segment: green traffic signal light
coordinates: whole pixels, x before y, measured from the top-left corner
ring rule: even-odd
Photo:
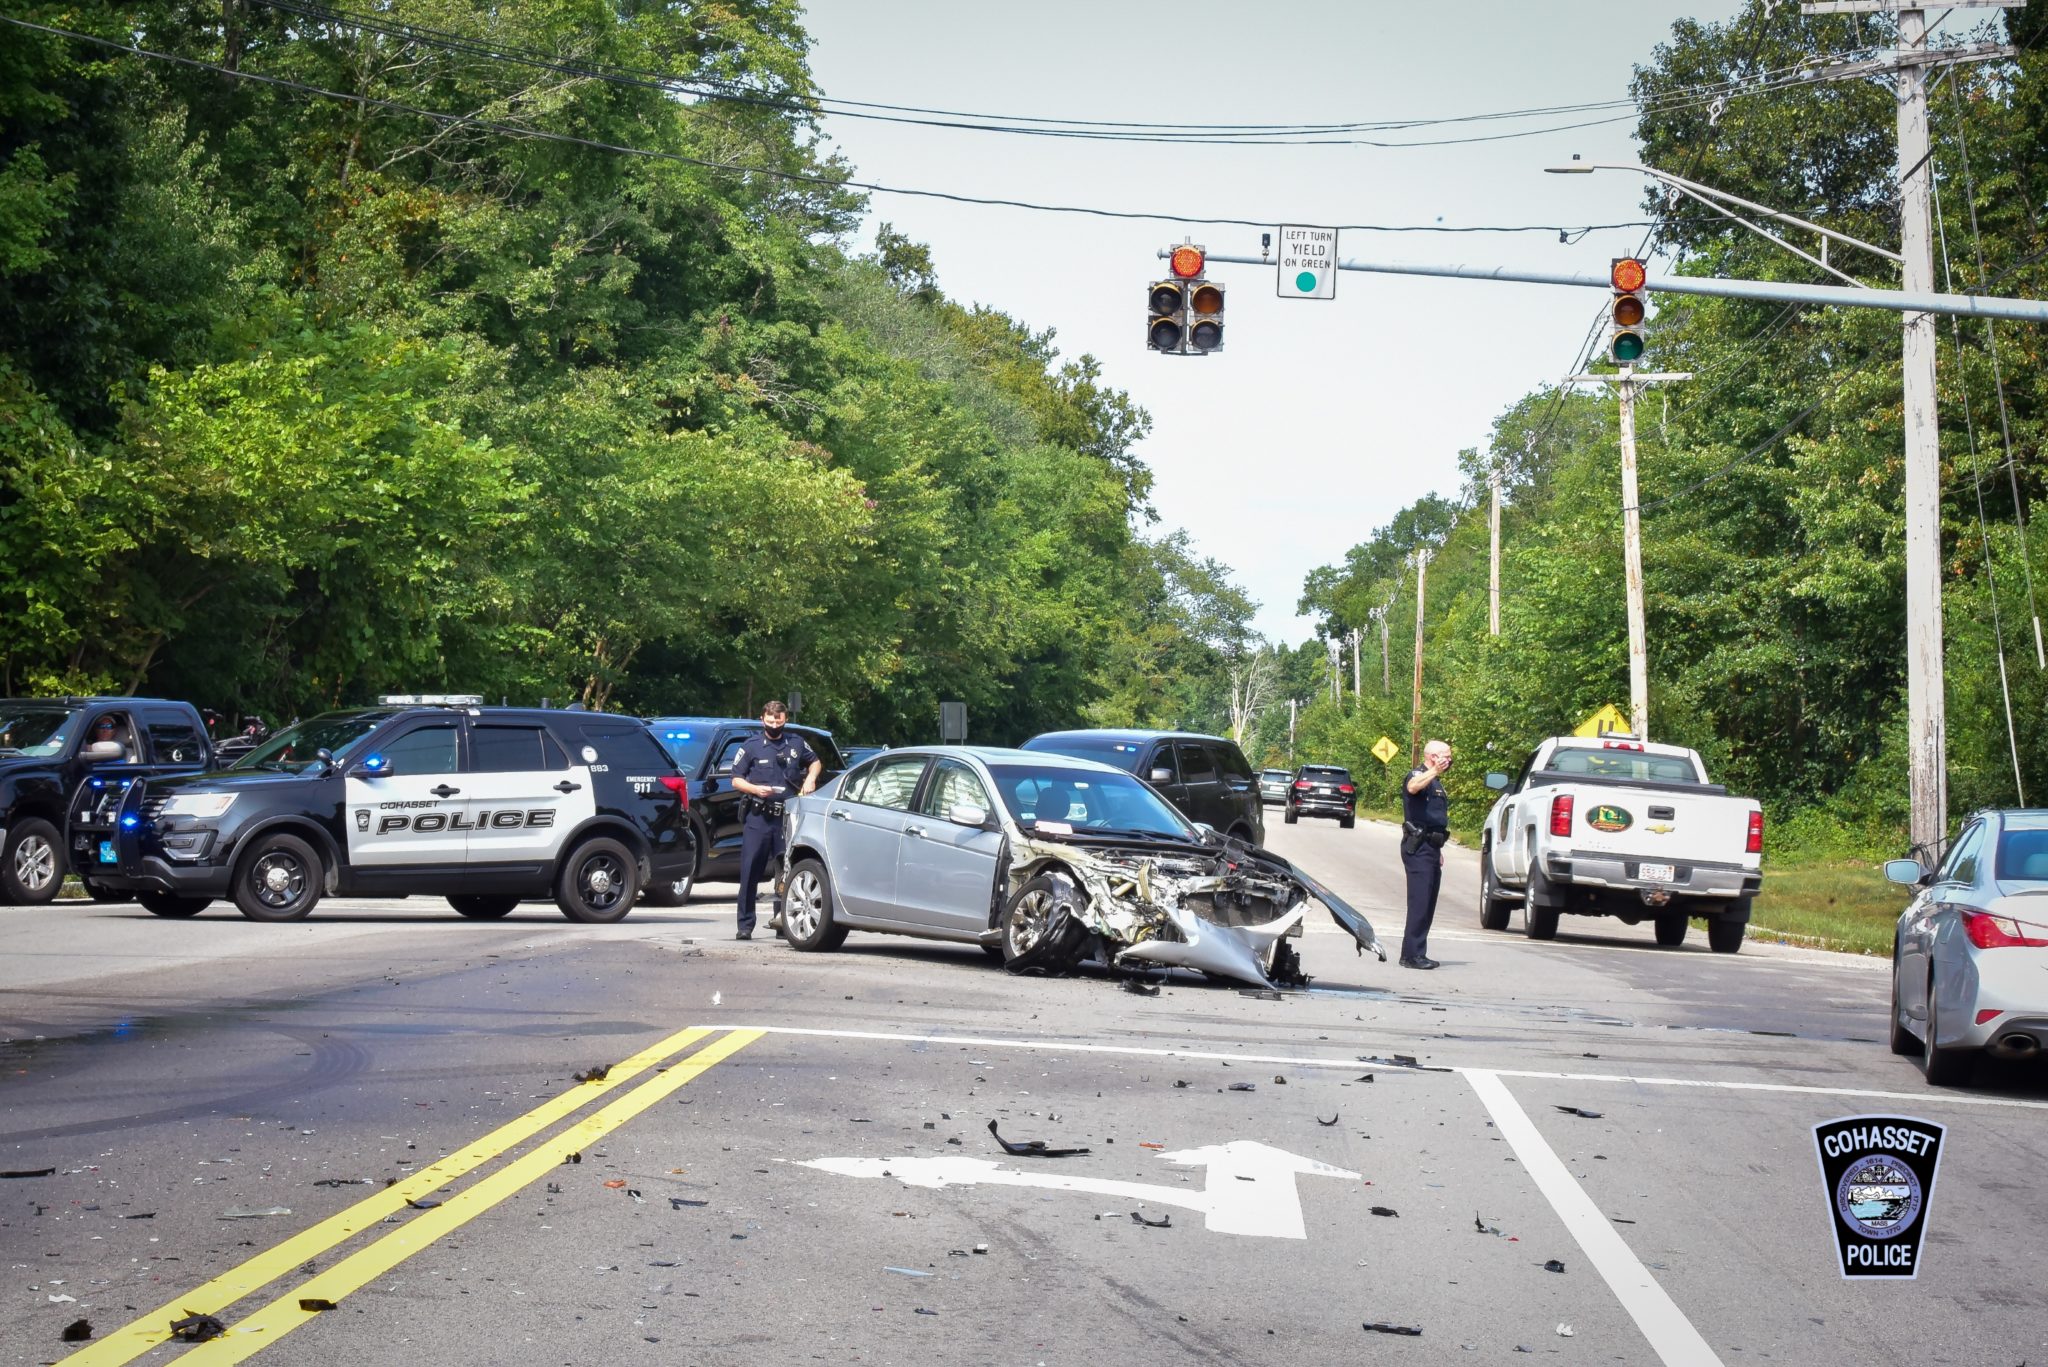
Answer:
[[[1619,331],[1612,337],[1610,345],[1610,355],[1617,364],[1632,364],[1641,358],[1645,350],[1645,341],[1641,333],[1632,331]]]

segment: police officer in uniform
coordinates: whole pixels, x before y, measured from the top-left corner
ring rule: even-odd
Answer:
[[[1407,917],[1400,959],[1401,967],[1428,970],[1440,966],[1427,956],[1427,936],[1432,923],[1445,863],[1441,848],[1449,836],[1447,794],[1440,779],[1452,764],[1452,747],[1443,740],[1432,739],[1425,746],[1422,766],[1410,772],[1404,785],[1402,859],[1406,877]]]
[[[773,860],[783,850],[783,805],[788,799],[814,791],[823,763],[801,735],[786,730],[788,708],[781,700],[765,703],[761,715],[764,733],[746,740],[735,757],[731,771],[733,787],[745,796],[736,940],[751,940],[755,926],[757,887]]]

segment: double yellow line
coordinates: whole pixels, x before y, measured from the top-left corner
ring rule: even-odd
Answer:
[[[222,1364],[241,1362],[322,1313],[299,1308],[300,1298],[339,1302],[347,1295],[528,1186],[566,1160],[759,1038],[763,1030],[732,1030],[527,1153],[272,1300],[229,1327],[226,1335],[186,1350],[179,1363]],[[129,1362],[170,1339],[169,1322],[193,1313],[215,1314],[292,1273],[297,1267],[504,1153],[713,1033],[703,1026],[681,1031],[611,1067],[603,1080],[581,1084],[420,1171],[288,1239],[61,1360],[65,1367],[111,1367]]]

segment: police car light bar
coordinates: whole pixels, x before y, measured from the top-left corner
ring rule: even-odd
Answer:
[[[455,706],[462,707],[474,707],[484,705],[482,695],[466,694],[388,694],[379,696],[379,703],[385,705]]]

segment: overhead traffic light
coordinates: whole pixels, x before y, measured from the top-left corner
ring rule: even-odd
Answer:
[[[1641,359],[1646,349],[1647,277],[1646,267],[1639,258],[1625,257],[1612,259],[1610,278],[1614,293],[1610,301],[1609,358],[1618,365],[1632,365]]]
[[[1186,285],[1180,280],[1154,281],[1149,287],[1147,335],[1147,345],[1152,350],[1176,354],[1181,352],[1186,333]]]
[[[1220,283],[1203,280],[1193,281],[1189,299],[1187,352],[1191,354],[1204,354],[1220,350],[1223,345],[1224,286]]]
[[[1221,347],[1223,287],[1202,278],[1205,267],[1205,249],[1186,243],[1169,252],[1170,279],[1151,282],[1148,288],[1147,348],[1167,354],[1202,354]]]

